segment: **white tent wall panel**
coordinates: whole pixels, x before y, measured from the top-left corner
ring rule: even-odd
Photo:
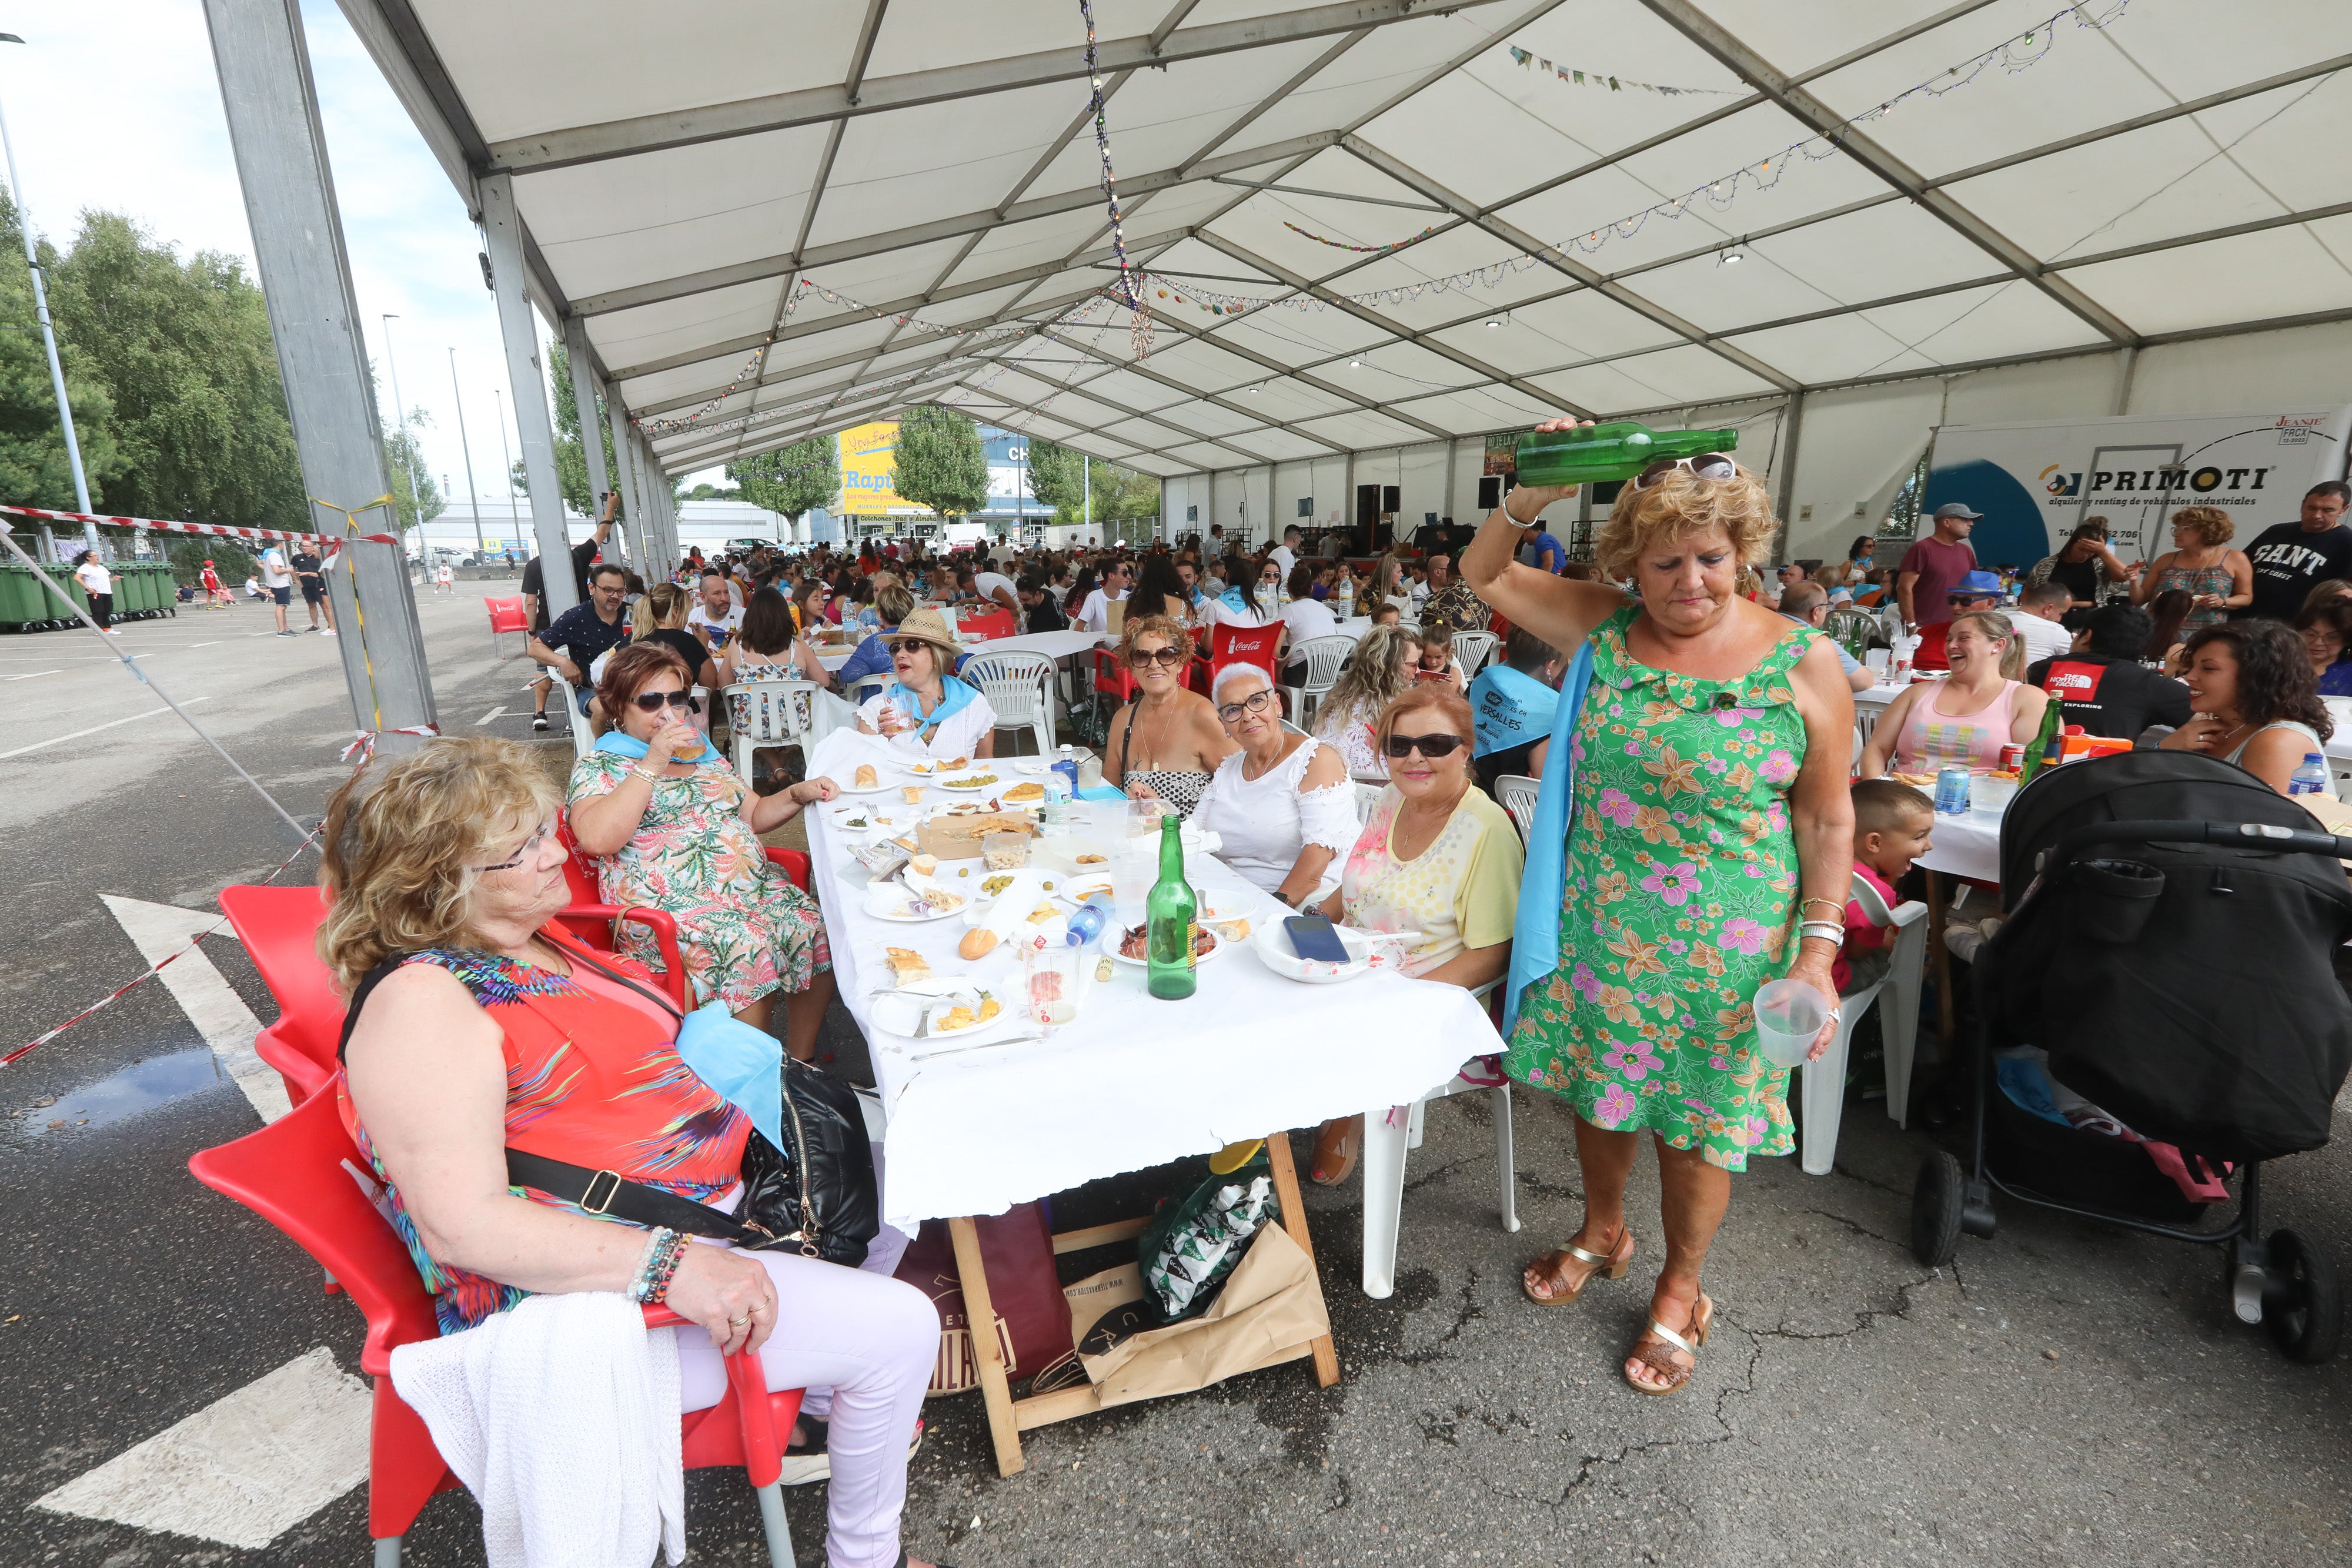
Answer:
[[[1173,528],[1195,528],[1204,535],[1211,522],[1215,521],[1209,475],[1201,473],[1188,473],[1171,476],[1163,486],[1163,515]]]
[[[1404,448],[1398,453],[1401,495],[1396,524],[1399,533],[1409,538],[1412,530],[1421,526],[1426,514],[1448,515],[1445,484],[1446,453],[1444,444],[1430,444]]]
[[[2352,402],[2352,321],[2150,348],[2137,356],[2126,413],[2184,413],[2269,406],[2286,402]]]

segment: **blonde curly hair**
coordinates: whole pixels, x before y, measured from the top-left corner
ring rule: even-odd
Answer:
[[[1596,562],[1606,577],[1618,581],[1632,577],[1635,561],[1660,544],[1679,543],[1721,528],[1742,566],[1753,568],[1768,559],[1777,529],[1769,491],[1759,477],[1741,465],[1731,479],[1704,480],[1686,468],[1675,468],[1645,489],[1628,481],[1620,491],[1593,543]]]
[[[347,994],[377,964],[394,954],[469,942],[471,905],[479,867],[507,858],[517,839],[555,813],[562,798],[555,784],[523,745],[489,737],[434,738],[413,753],[383,762],[346,783],[331,800],[324,825],[320,882],[333,904],[317,936],[317,950]]]

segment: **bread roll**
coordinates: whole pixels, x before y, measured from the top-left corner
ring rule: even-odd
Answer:
[[[984,956],[997,946],[999,940],[995,934],[984,926],[971,929],[959,945],[960,955],[967,959],[976,959]]]
[[[873,765],[859,765],[856,770],[855,779],[855,786],[860,789],[876,788],[878,784],[878,773]]]

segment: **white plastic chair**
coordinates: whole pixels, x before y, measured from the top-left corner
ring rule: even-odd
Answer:
[[[1860,873],[1853,876],[1850,895],[1875,925],[1895,926],[1890,968],[1883,981],[1841,996],[1839,1030],[1832,1045],[1818,1061],[1801,1064],[1803,1124],[1802,1167],[1808,1175],[1824,1176],[1832,1172],[1844,1095],[1850,1042],[1855,1027],[1884,991],[1891,994],[1880,1015],[1889,1114],[1901,1125],[1907,1125],[1907,1105],[1918,1015],[1928,908],[1916,900],[1892,908]]]
[[[866,701],[882,692],[894,677],[890,674],[877,673],[860,677],[843,689],[843,695],[854,709],[863,706]]]
[[[1524,844],[1531,830],[1537,809],[1539,791],[1539,780],[1527,776],[1507,775],[1496,779],[1496,795],[1518,829]]]
[[[1052,726],[1054,660],[1045,654],[1015,651],[976,654],[964,661],[959,677],[979,689],[996,716],[998,728],[1029,728],[1036,739],[1039,757],[1053,755]]]
[[[1293,650],[1294,656],[1304,661],[1305,669],[1299,685],[1288,688],[1293,693],[1292,710],[1304,721],[1311,719],[1318,701],[1333,688],[1349,657],[1354,653],[1358,640],[1344,634],[1334,634],[1308,639]]]
[[[753,753],[756,747],[800,745],[805,750],[814,742],[815,687],[813,682],[798,679],[757,679],[738,682],[726,686],[720,694],[728,713],[734,765],[738,774],[748,786],[753,779]]]
[[[1455,632],[1452,639],[1453,651],[1463,670],[1465,680],[1475,676],[1492,653],[1500,640],[1495,633],[1480,631]]]
[[[1311,738],[1311,732],[1286,717],[1279,722],[1284,732]],[[2352,795],[2347,795],[2347,799],[2352,799]]]
[[[1516,1210],[1516,1180],[1509,1082],[1497,1071],[1488,1076],[1489,1058],[1472,1058],[1452,1079],[1425,1093],[1410,1105],[1367,1113],[1361,1162],[1364,1185],[1362,1288],[1368,1296],[1382,1300],[1393,1292],[1407,1153],[1422,1145],[1428,1101],[1481,1089],[1491,1093],[1498,1166],[1498,1210],[1503,1230],[1515,1233],[1521,1228]],[[1472,993],[1482,998],[1493,991],[1495,981]]]
[[[561,696],[564,714],[575,752],[575,759],[585,757],[593,748],[594,741],[589,719],[582,714],[572,686],[556,671],[550,666],[545,673]]]
[[[1387,785],[1385,780],[1376,780],[1357,777],[1352,781],[1356,796],[1357,812],[1360,822],[1369,819],[1370,814]]]

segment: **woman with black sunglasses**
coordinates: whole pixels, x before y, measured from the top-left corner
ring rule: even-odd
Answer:
[[[1390,782],[1371,806],[1345,862],[1340,883],[1320,907],[1331,920],[1360,930],[1414,933],[1402,967],[1411,977],[1475,989],[1503,978],[1509,958],[1524,858],[1517,829],[1502,808],[1475,786],[1471,768],[1474,715],[1459,689],[1431,684],[1411,689],[1388,705],[1376,727],[1376,743],[1387,759]],[[1360,1145],[1361,1116],[1326,1122],[1318,1136],[1312,1179],[1322,1185],[1336,1185],[1352,1170]]]
[[[1593,1279],[1626,1273],[1636,1248],[1624,1214],[1624,1190],[1644,1130],[1659,1150],[1664,1255],[1643,1333],[1622,1367],[1636,1392],[1667,1396],[1688,1383],[1715,1313],[1699,1270],[1748,1156],[1791,1152],[1786,1071],[1760,1054],[1751,1003],[1758,988],[1784,975],[1818,989],[1830,1017],[1811,1048],[1817,1055],[1834,1037],[1838,997],[1831,978],[1852,873],[1852,693],[1827,638],[1738,596],[1738,572],[1765,559],[1776,528],[1765,485],[1723,454],[1654,464],[1623,486],[1594,545],[1604,575],[1634,580],[1636,595],[1547,575],[1511,559],[1522,533],[1574,486],[1522,486],[1505,498],[1464,556],[1465,575],[1486,601],[1559,650],[1590,650],[1590,685],[1562,693],[1570,744],[1549,747],[1547,769],[1571,769],[1569,790],[1550,789],[1530,839],[1524,918],[1507,989],[1509,1075],[1570,1102],[1586,1194],[1583,1225],[1567,1244],[1529,1262],[1522,1289],[1539,1306],[1572,1303]]]
[[[598,860],[601,895],[606,904],[647,905],[673,915],[694,1005],[721,999],[737,1019],[766,1030],[779,989],[793,995],[784,1041],[796,1059],[813,1060],[821,1022],[835,989],[819,906],[767,858],[760,839],[813,802],[835,799],[839,787],[829,778],[810,779],[769,796],[757,796],[685,717],[691,695],[683,662],[670,648],[648,642],[622,648],[607,664],[597,695],[617,724],[575,766],[568,792],[568,823],[581,850]],[[623,954],[658,968],[664,960],[643,927],[624,924],[619,946]]]
[[[1235,749],[1208,700],[1187,687],[1184,681],[1195,656],[1192,634],[1174,619],[1156,615],[1130,619],[1124,625],[1119,657],[1135,682],[1135,696],[1113,716],[1102,764],[1104,779],[1133,799],[1160,799],[1188,819],[1222,759]]]

